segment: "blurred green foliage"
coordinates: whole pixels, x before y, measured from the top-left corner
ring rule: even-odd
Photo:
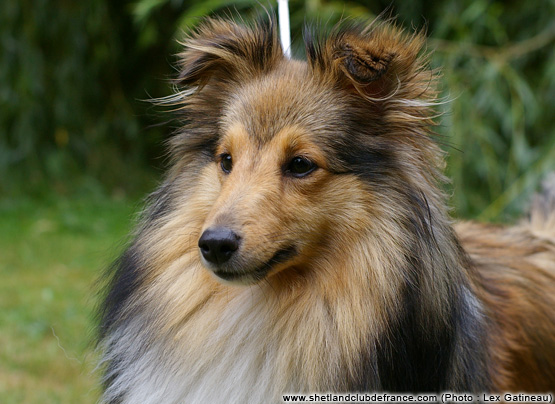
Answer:
[[[106,0],[79,2],[67,0],[4,0],[0,5],[0,192],[79,192],[88,188],[118,192],[142,192],[151,185],[165,161],[162,144],[173,129],[168,125],[158,125],[169,119],[142,100],[167,95],[170,90],[169,79],[176,75],[171,66],[179,49],[176,40],[208,14],[242,15],[247,16],[261,12],[260,2],[253,0],[138,0],[113,2]],[[494,220],[506,219],[521,210],[545,173],[555,170],[555,131],[553,106],[555,102],[555,1],[423,0],[404,1],[376,0],[356,1],[290,0],[293,53],[303,58],[301,33],[304,22],[332,24],[345,17],[370,19],[385,10],[406,27],[425,28],[430,36],[429,51],[435,51],[431,64],[442,69],[441,96],[451,101],[441,106],[440,140],[449,152],[448,174],[453,180],[451,192],[457,216]],[[274,2],[263,3],[266,8],[275,8]]]
[[[147,106],[137,100],[148,98],[146,89],[165,85],[166,61],[174,32],[161,21],[156,36],[149,39],[149,34],[136,25],[129,10],[130,4],[97,0],[84,2],[45,0],[7,0],[0,3],[0,190],[11,191],[19,189],[39,192],[53,188],[60,193],[74,186],[119,188],[130,190],[140,188],[146,177],[144,168],[151,157],[162,154],[158,146],[162,130],[148,130]]]

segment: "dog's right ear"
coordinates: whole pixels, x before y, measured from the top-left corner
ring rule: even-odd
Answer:
[[[219,19],[208,19],[191,35],[183,43],[185,50],[179,54],[181,71],[178,80],[179,84],[187,86],[196,86],[200,88],[207,84],[211,79],[223,82],[237,82],[247,78],[250,78],[270,69],[284,57],[281,47],[274,18],[270,17],[260,20],[252,26],[242,26],[230,21]]]

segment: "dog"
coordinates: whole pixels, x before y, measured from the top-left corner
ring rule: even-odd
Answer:
[[[422,49],[426,41],[421,33],[408,34],[390,22],[376,21],[365,26],[339,26],[327,34],[307,29],[304,35],[307,61],[287,59],[283,54],[273,17],[245,25],[223,19],[208,19],[184,41],[179,65],[178,92],[165,100],[180,116],[180,128],[169,143],[171,163],[164,180],[150,198],[132,242],[113,266],[99,316],[105,403],[280,403],[285,393],[334,392],[546,392],[555,388],[555,186],[548,187],[535,199],[528,219],[513,227],[452,222],[443,191],[444,154],[434,140],[437,71],[430,69]]]

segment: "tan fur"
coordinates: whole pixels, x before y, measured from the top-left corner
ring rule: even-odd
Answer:
[[[525,222],[513,228],[469,223],[462,223],[457,226],[463,245],[469,253],[479,273],[477,280],[477,287],[487,309],[487,314],[495,321],[493,352],[495,360],[499,365],[499,371],[496,377],[496,385],[499,391],[550,391],[554,388],[555,372],[555,364],[552,359],[555,355],[555,295],[554,291],[555,279],[555,229],[550,228],[551,238],[540,239],[534,236],[536,231],[546,232],[545,224]]]
[[[399,274],[387,272],[392,265],[374,260],[366,244],[368,239],[383,237],[386,233],[368,234],[363,243],[359,242],[360,235],[369,224],[366,206],[374,205],[371,196],[367,196],[361,185],[351,178],[335,178],[322,170],[301,186],[293,180],[282,181],[278,166],[285,155],[309,153],[316,161],[315,146],[302,139],[302,133],[286,127],[261,151],[247,139],[242,128],[233,126],[221,144],[230,151],[238,150],[232,178],[226,179],[211,166],[202,177],[211,180],[209,185],[203,181],[197,185],[202,191],[192,193],[203,197],[198,203],[194,197],[186,203],[187,212],[172,217],[168,225],[159,228],[160,236],[150,232],[149,256],[156,257],[166,244],[181,245],[178,259],[171,264],[172,258],[164,256],[152,266],[154,270],[163,269],[157,276],[152,291],[152,296],[165,296],[156,305],[180,307],[177,311],[168,312],[160,320],[160,338],[183,323],[195,334],[180,334],[191,350],[201,350],[207,358],[214,357],[206,351],[208,335],[216,332],[222,310],[226,305],[243,304],[243,299],[249,300],[252,292],[241,287],[225,287],[197,265],[192,266],[187,257],[197,262],[198,218],[204,218],[203,229],[215,223],[237,223],[246,235],[245,247],[249,252],[249,259],[263,262],[288,238],[305,239],[299,259],[287,263],[287,274],[278,273],[263,284],[266,311],[263,318],[272,320],[267,328],[258,331],[269,341],[290,347],[290,351],[282,351],[274,364],[280,371],[276,376],[275,384],[286,386],[292,362],[298,367],[318,360],[328,365],[353,355],[365,341],[364,336],[373,331],[365,327],[383,327],[385,313],[379,311],[385,301],[392,301],[395,296],[395,279]],[[328,387],[326,383],[327,366],[309,367],[306,374],[297,376],[309,383],[300,387],[304,390],[325,391]],[[381,302],[369,308],[364,307],[369,291],[376,293],[375,300]],[[332,226],[338,234],[334,239],[326,239],[326,232]],[[308,345],[304,341],[304,336],[308,329],[315,338]],[[349,223],[340,216],[336,218],[335,211],[349,212]],[[395,251],[382,251],[380,255],[395,260]],[[215,198],[208,201],[206,190],[215,187],[219,192],[208,193]],[[377,269],[371,273],[361,271],[369,265]],[[194,316],[202,303],[203,316]],[[324,374],[311,374],[318,368]],[[206,316],[205,312],[212,312],[216,317]],[[352,245],[349,250],[343,249],[346,244]],[[314,254],[327,249],[327,254]],[[272,273],[282,270],[278,265]],[[354,255],[351,249],[361,251]]]
[[[155,194],[133,244],[121,260],[105,304],[103,342],[107,369],[105,402],[210,402],[243,403],[280,402],[281,393],[341,391],[364,388],[420,389],[421,385],[453,390],[491,388],[497,391],[550,390],[555,384],[555,247],[554,212],[546,210],[542,221],[536,217],[512,229],[467,223],[452,227],[438,183],[442,182],[443,154],[430,136],[433,125],[434,77],[420,51],[425,39],[379,22],[363,30],[336,30],[323,42],[307,42],[308,63],[284,59],[273,26],[246,27],[220,20],[210,20],[183,44],[181,84],[187,89],[166,100],[185,114],[185,129],[171,141],[173,164],[164,183]],[[204,267],[197,244],[204,231],[216,227],[229,228],[241,235],[241,244],[226,270],[239,276],[232,284],[217,277],[212,266]],[[287,174],[288,163],[298,155],[308,159],[318,167],[302,178]],[[292,246],[295,254],[286,260],[272,265],[274,253]],[[221,155],[231,155],[233,164],[229,173],[220,167]],[[269,267],[262,280],[253,275],[255,268]],[[438,361],[435,369],[418,357],[423,351],[426,361]]]

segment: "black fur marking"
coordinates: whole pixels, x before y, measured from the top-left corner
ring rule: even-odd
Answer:
[[[309,61],[314,62],[318,57],[319,53],[316,44],[314,36],[314,30],[310,27],[305,25],[303,32],[303,38],[305,45],[306,54]]]
[[[428,205],[419,197],[419,193],[409,187],[401,191],[410,203],[408,218],[406,225],[414,240],[413,250],[406,257],[408,267],[404,271],[406,281],[401,295],[402,302],[400,311],[378,343],[378,370],[382,389],[388,391],[417,392],[437,392],[447,389],[451,371],[450,366],[453,355],[456,331],[454,317],[461,302],[456,294],[450,294],[448,302],[448,318],[441,318],[423,292],[424,277],[427,271],[440,269],[424,267],[429,261],[423,258],[436,251],[435,245],[430,245],[432,229],[426,219]]]
[[[474,392],[487,391],[491,386],[490,376],[487,371],[486,330],[471,302],[471,290],[459,274],[447,282],[451,283],[445,292],[445,311],[440,313],[425,291],[425,276],[435,276],[428,271],[458,273],[446,267],[450,264],[443,259],[429,261],[426,256],[441,254],[434,236],[430,217],[431,213],[425,196],[409,187],[395,192],[403,199],[410,202],[405,224],[407,231],[413,235],[414,246],[406,255],[405,282],[400,297],[400,309],[391,311],[391,320],[386,330],[377,341],[369,341],[368,354],[363,356],[362,370],[358,379],[353,381],[356,390],[376,390],[396,392],[414,392],[469,391]],[[467,262],[465,255],[455,262]],[[423,265],[440,265],[435,268],[427,268]],[[464,254],[455,238],[460,254]]]
[[[306,25],[303,30],[303,40],[304,40],[307,59],[310,65],[316,67],[323,69],[326,65],[325,58],[323,54],[322,45],[323,39],[319,37],[315,28],[310,26]]]
[[[434,320],[430,321],[429,315],[433,317],[435,313],[422,313],[420,304],[423,300],[421,293],[419,280],[417,275],[413,280],[407,282],[403,296],[402,310],[396,322],[392,323],[377,345],[378,371],[381,383],[380,388],[385,391],[408,392],[437,392],[447,389],[450,374],[449,365],[453,351],[454,341],[454,330],[451,324],[435,324]],[[413,259],[411,265],[415,266],[422,265]],[[410,271],[419,270],[414,268]]]
[[[396,171],[395,157],[392,151],[385,149],[368,149],[354,145],[346,145],[337,151],[340,159],[346,166],[349,172],[354,174],[360,177],[364,180],[376,183],[380,183],[384,181]]]
[[[114,264],[115,271],[109,282],[108,293],[100,310],[100,337],[102,339],[110,332],[114,325],[122,320],[122,310],[125,306],[128,300],[138,288],[142,282],[144,272],[142,271],[141,264],[142,259],[139,255],[135,246],[130,246]]]
[[[261,71],[264,71],[269,68],[268,63],[276,52],[282,53],[280,41],[277,38],[275,16],[272,15],[270,18],[265,18],[261,15],[257,22],[255,32],[257,42],[252,50],[252,60],[257,69]],[[276,46],[279,49],[275,49]]]
[[[315,140],[321,143],[323,150],[327,153],[330,164],[330,170],[338,174],[343,174],[347,173],[356,175],[366,182],[381,185],[387,185],[388,179],[395,175],[399,171],[396,154],[388,143],[377,141],[368,142],[369,138],[377,139],[373,136],[361,133],[356,129],[351,129],[348,136],[337,137],[334,139]]]
[[[155,222],[166,215],[171,212],[172,206],[171,204],[174,185],[172,182],[167,181],[162,184],[147,198],[146,205],[149,206],[147,215],[149,218],[149,223]]]
[[[415,251],[407,257],[408,267],[405,273],[407,278],[402,296],[402,309],[379,342],[377,351],[380,388],[387,391],[418,392],[465,391],[475,392],[486,391],[491,387],[487,368],[485,346],[485,328],[463,295],[471,292],[462,279],[451,279],[452,285],[446,290],[447,306],[446,316],[441,317],[433,306],[423,294],[423,273],[431,268],[422,268],[423,262],[417,258],[423,256],[425,248],[430,252],[436,248],[429,235],[419,238],[425,234],[429,234],[430,229],[421,228],[424,219],[410,221],[417,241]],[[449,271],[444,268],[435,268],[436,271]]]

